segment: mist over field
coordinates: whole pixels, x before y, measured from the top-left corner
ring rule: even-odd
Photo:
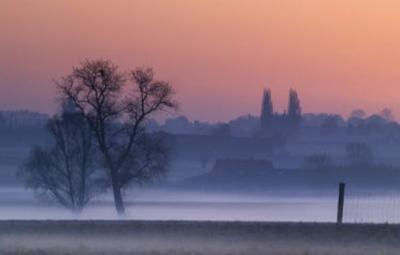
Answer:
[[[138,196],[132,191],[132,199],[126,199],[127,209],[126,215],[120,217],[115,213],[111,197],[107,196],[106,198],[93,201],[80,215],[76,215],[59,206],[43,201],[36,201],[32,194],[19,188],[1,189],[0,199],[1,203],[0,220],[69,220],[73,219],[86,220],[180,220],[205,221],[308,221],[331,222],[335,221],[336,197],[327,195],[315,197],[309,195],[293,196],[289,194],[279,195],[272,195],[256,194],[250,195],[208,192],[189,192],[162,190],[137,190]],[[14,197],[13,201],[9,200],[10,195]]]

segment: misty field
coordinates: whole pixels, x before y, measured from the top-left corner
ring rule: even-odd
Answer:
[[[374,225],[348,224],[340,226],[333,224],[309,223],[287,223],[199,222],[169,221],[1,221],[0,226],[0,254],[15,255],[57,255],[76,254],[80,255],[109,254],[121,255],[130,254],[219,254],[251,254],[306,255],[317,254],[331,255],[350,254],[398,254],[400,250],[400,225]]]

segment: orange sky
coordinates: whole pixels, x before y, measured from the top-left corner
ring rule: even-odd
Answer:
[[[336,112],[347,114],[356,107],[364,108],[371,113],[386,107],[392,108],[400,116],[400,0],[337,0],[333,1],[313,0],[153,0],[134,1],[110,0],[0,0],[0,109],[21,109],[26,108],[51,113],[54,109],[54,86],[51,80],[66,73],[83,58],[108,58],[124,68],[140,66],[153,66],[160,78],[168,80],[176,87],[178,100],[181,104],[180,113],[187,114],[190,118],[206,120],[226,120],[241,114],[259,112],[262,88],[271,87],[277,110],[282,110],[286,104],[288,88],[292,87],[298,90],[304,110],[308,112]]]

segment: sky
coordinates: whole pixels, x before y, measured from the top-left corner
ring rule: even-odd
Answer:
[[[289,87],[298,90],[304,112],[327,112],[347,115],[355,108],[362,108],[371,114],[389,106],[400,117],[400,0],[337,0],[333,1],[305,0],[136,0],[0,0],[0,109],[28,109],[52,114],[56,109],[54,80],[68,73],[85,58],[94,59],[98,58],[109,59],[125,70],[141,66],[153,66],[158,79],[167,80],[174,86],[180,106],[178,114],[185,114],[191,119],[214,121],[224,121],[243,114],[259,114],[263,88],[271,88],[276,111],[283,111],[286,107]]]

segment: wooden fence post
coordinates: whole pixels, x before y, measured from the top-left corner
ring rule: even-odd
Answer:
[[[339,186],[338,206],[337,209],[337,224],[341,224],[343,221],[343,215],[344,203],[345,187],[345,183],[340,183]]]

